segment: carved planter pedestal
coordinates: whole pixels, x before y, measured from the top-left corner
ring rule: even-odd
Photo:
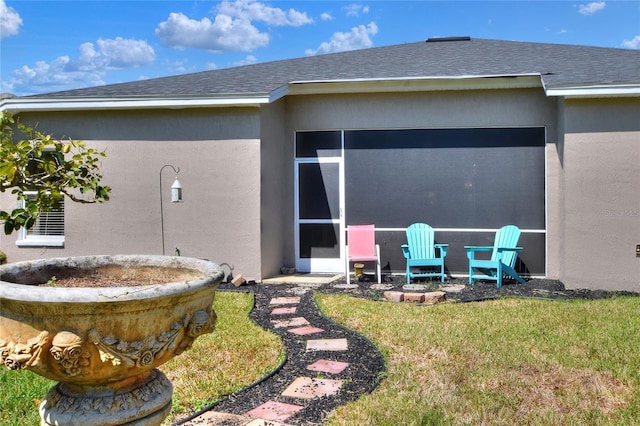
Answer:
[[[189,348],[198,336],[213,331],[217,319],[212,307],[215,290],[225,275],[219,266],[211,262],[190,258],[155,256],[86,256],[22,262],[0,266],[0,361],[12,369],[28,369],[59,383],[50,390],[40,407],[41,425],[90,426],[117,425],[159,425],[171,410],[172,384],[157,367]],[[86,278],[87,286],[68,288],[43,285],[54,280]],[[136,285],[124,286],[118,285],[104,286],[105,282],[124,282]],[[92,287],[90,282],[99,282],[101,286]]]

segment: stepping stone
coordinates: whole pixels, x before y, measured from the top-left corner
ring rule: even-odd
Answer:
[[[349,366],[349,363],[336,361],[333,361],[321,359],[312,364],[306,367],[308,370],[334,374],[338,374],[340,373]]]
[[[246,413],[246,415],[256,418],[280,422],[284,421],[304,408],[303,406],[288,404],[272,401],[267,401],[267,402]]]
[[[338,393],[343,383],[343,380],[317,379],[306,377],[298,377],[282,394],[282,396],[297,398],[311,399],[316,398],[330,396],[334,395]]]
[[[333,287],[337,289],[355,289],[360,287],[356,284],[337,284],[333,286]]]
[[[271,299],[270,304],[270,305],[291,304],[295,304],[300,303],[300,299],[302,299],[298,296],[293,296],[291,297],[278,297]]]
[[[294,314],[298,308],[294,307],[282,307],[280,308],[276,308],[272,310],[271,315],[281,315]]]
[[[301,317],[296,317],[291,319],[285,320],[271,320],[271,322],[275,328],[292,327],[296,327],[305,326],[310,324],[305,318]]]
[[[246,424],[244,423],[236,426],[290,426],[292,425],[287,425],[284,423],[277,422],[269,420],[261,419],[254,419]],[[225,423],[221,423],[221,426],[235,426]]]
[[[341,338],[337,339],[328,339],[308,340],[307,343],[306,350],[311,351],[344,351],[348,350],[348,343],[346,338]]]
[[[386,291],[392,289],[394,286],[391,284],[372,284],[369,289],[381,291]]]
[[[213,425],[223,424],[230,426],[245,426],[254,420],[250,417],[212,411],[208,411],[185,423],[180,423],[184,426]]]
[[[466,288],[467,286],[463,284],[452,284],[448,285],[443,285],[442,288],[445,292],[452,292],[456,293],[460,292]]]
[[[403,286],[403,290],[407,291],[411,291],[418,292],[422,291],[424,292],[426,290],[427,286],[423,284],[406,284]]]
[[[311,326],[307,326],[305,327],[301,327],[287,330],[290,332],[299,335],[306,335],[318,333],[325,331],[323,329]]]

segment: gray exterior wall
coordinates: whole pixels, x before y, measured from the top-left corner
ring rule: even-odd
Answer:
[[[533,126],[547,127],[546,171],[547,199],[547,277],[561,279],[568,287],[628,290],[640,291],[640,258],[635,257],[635,247],[640,241],[640,99],[558,100],[546,97],[541,89],[301,96],[289,96],[264,107],[174,110],[104,111],[23,114],[24,122],[38,122],[43,132],[85,140],[93,147],[108,150],[103,165],[104,181],[114,189],[109,203],[97,205],[66,204],[66,244],[63,249],[41,248],[17,248],[14,236],[0,235],[0,247],[12,261],[49,257],[94,254],[160,254],[162,249],[160,217],[159,169],[167,163],[181,168],[179,178],[184,188],[184,204],[171,204],[169,190],[174,177],[169,167],[163,172],[165,246],[168,255],[177,247],[183,255],[234,264],[235,272],[260,279],[279,274],[279,267],[295,265],[293,142],[297,130]],[[15,201],[6,193],[0,197],[3,209],[13,208]]]
[[[286,248],[288,244],[286,237],[292,228],[292,224],[286,220],[291,214],[293,207],[288,201],[294,188],[290,182],[294,171],[290,165],[290,158],[293,154],[286,141],[289,136],[284,133],[284,100],[280,100],[274,103],[261,108],[261,148],[260,152],[261,166],[261,190],[260,194],[261,226],[261,235],[260,239],[261,249],[262,277],[268,278],[278,275],[282,266],[293,266],[287,263]]]
[[[40,129],[55,136],[68,135],[99,149],[106,149],[107,155],[102,167],[104,182],[112,187],[111,200],[105,204],[79,205],[67,201],[65,216],[65,247],[61,249],[31,248],[18,248],[15,244],[16,235],[0,237],[1,247],[11,261],[48,257],[99,254],[162,254],[159,178],[162,165],[170,164],[180,168],[179,179],[184,189],[184,203],[170,203],[170,187],[175,176],[170,167],[162,172],[165,241],[166,253],[171,256],[177,246],[183,256],[206,258],[218,263],[226,262],[235,265],[235,273],[260,278],[260,121],[258,108],[229,108],[225,109],[159,110],[117,112],[55,113],[23,114],[23,122],[38,122]],[[15,201],[4,197],[1,205],[15,205]]]
[[[564,122],[565,134],[563,153],[563,211],[564,245],[561,252],[563,269],[560,277],[567,287],[640,291],[640,258],[635,256],[635,247],[640,241],[640,98],[616,99],[565,100]]]

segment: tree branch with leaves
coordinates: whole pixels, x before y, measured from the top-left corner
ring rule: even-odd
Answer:
[[[22,123],[10,114],[3,111],[0,115],[1,134],[0,159],[0,192],[9,191],[24,202],[24,208],[17,208],[10,211],[0,210],[0,221],[4,221],[4,233],[9,234],[23,227],[27,229],[32,227],[41,213],[49,211],[65,196],[74,202],[83,203],[105,202],[109,200],[110,187],[102,184],[102,175],[100,171],[101,159],[106,157],[106,153],[86,146],[85,142],[69,139],[60,140]],[[35,192],[35,197],[26,197],[27,192]]]

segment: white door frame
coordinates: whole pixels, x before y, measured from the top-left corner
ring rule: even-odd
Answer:
[[[307,157],[303,158],[296,158],[294,162],[294,206],[295,210],[294,217],[295,259],[297,271],[313,273],[334,273],[343,272],[345,255],[345,233],[344,214],[345,198],[344,191],[345,187],[344,178],[344,164],[343,157],[318,157],[310,158]],[[299,166],[302,164],[322,164],[320,163],[333,164],[338,164],[339,206],[339,217],[330,219],[300,219],[299,196]],[[300,225],[305,223],[330,224],[339,224],[339,230],[338,240],[339,248],[339,257],[335,258],[300,258],[300,235],[299,231]]]

